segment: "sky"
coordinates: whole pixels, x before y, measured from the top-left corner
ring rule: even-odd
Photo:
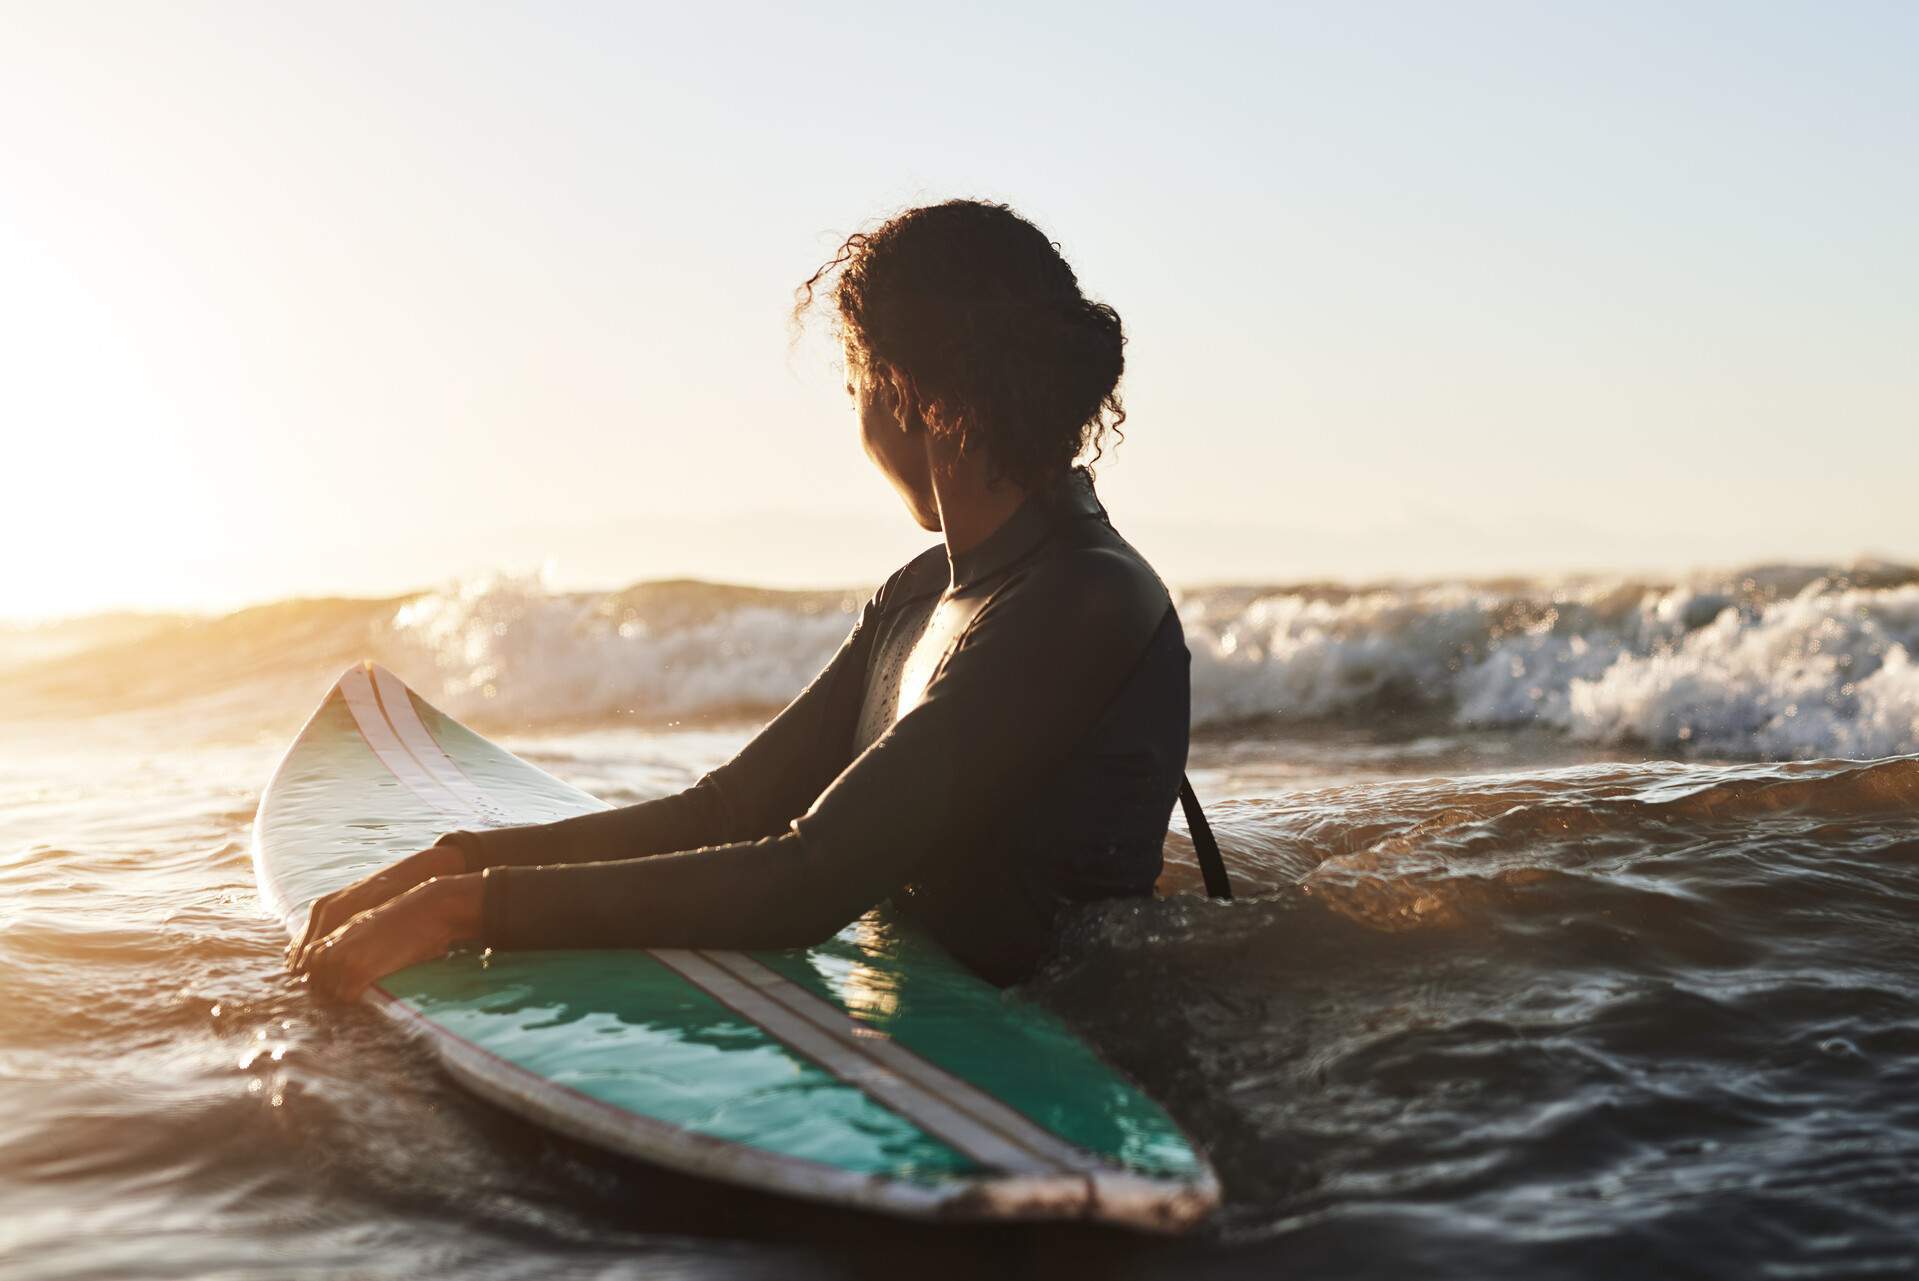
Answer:
[[[926,543],[861,452],[828,332],[791,333],[791,292],[847,233],[910,205],[962,195],[1005,200],[1058,240],[1089,292],[1119,308],[1129,333],[1126,440],[1100,467],[1100,490],[1121,529],[1176,583],[1650,569],[1919,555],[1919,164],[1919,6],[1902,3],[675,5],[563,3],[0,3],[0,619],[122,608],[216,608],[301,594],[388,594],[498,569],[593,586],[680,575],[782,585],[870,585]]]

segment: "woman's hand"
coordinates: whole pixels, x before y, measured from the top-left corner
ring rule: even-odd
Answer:
[[[303,951],[295,966],[313,989],[326,998],[344,1001],[356,999],[370,984],[400,969],[443,956],[454,943],[477,938],[481,932],[483,879],[478,875],[456,875],[432,879],[371,910],[360,913]]]
[[[460,875],[467,871],[464,855],[455,846],[437,845],[412,854],[350,886],[317,899],[311,907],[307,928],[285,951],[286,968],[299,972],[302,958],[307,949],[362,912],[374,909],[434,878]]]

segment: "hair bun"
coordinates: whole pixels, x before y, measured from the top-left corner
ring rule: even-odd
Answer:
[[[871,374],[888,384],[938,432],[953,438],[963,452],[983,448],[995,472],[1029,488],[1041,488],[1091,448],[1097,459],[1107,431],[1116,431],[1126,418],[1117,388],[1124,369],[1122,324],[1116,309],[1084,297],[1071,267],[1042,232],[1005,205],[959,200],[904,211],[871,231],[854,234],[800,289],[794,313],[801,317],[814,300],[816,287],[830,277],[839,330]]]

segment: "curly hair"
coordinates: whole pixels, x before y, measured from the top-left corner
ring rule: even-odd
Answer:
[[[991,474],[1029,489],[1043,488],[1089,450],[1099,459],[1108,432],[1117,433],[1126,416],[1117,387],[1124,367],[1122,321],[1112,306],[1086,298],[1057,244],[1006,205],[970,200],[953,200],[901,212],[873,230],[855,233],[798,289],[793,318],[802,322],[824,282],[835,307],[838,332],[862,375],[891,390],[901,419],[915,412],[935,436],[951,438],[962,455],[983,449]]]

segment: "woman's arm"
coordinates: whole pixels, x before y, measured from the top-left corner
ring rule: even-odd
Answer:
[[[684,791],[667,797],[543,824],[447,833],[439,843],[459,849],[466,871],[637,858],[772,835],[805,810],[848,761],[878,595],[873,598],[834,657],[807,688],[727,763]]]
[[[1169,606],[1164,590],[1143,565],[1110,551],[1088,550],[1049,559],[985,607],[937,672],[921,701],[850,765],[786,831],[759,839],[638,860],[555,866],[489,868],[484,878],[483,941],[500,948],[651,947],[771,948],[811,944],[829,935],[911,878],[930,854],[966,857],[968,837],[1016,803],[1057,765],[1093,726],[1136,665]]]
[[[286,951],[288,966],[300,970],[310,949],[356,916],[378,908],[433,880],[500,867],[571,864],[634,858],[755,838],[777,831],[805,809],[847,761],[873,627],[884,589],[868,603],[843,645],[812,683],[728,763],[677,795],[543,824],[445,833],[436,844],[314,902],[305,929]]]
[[[1170,604],[1145,566],[1098,549],[1053,558],[1028,574],[1021,588],[989,602],[944,661],[921,701],[845,769],[804,814],[775,836],[650,857],[558,865],[496,865],[437,891],[435,881],[413,892],[422,903],[364,914],[308,949],[301,962],[324,991],[351,998],[397,957],[409,964],[421,946],[390,936],[413,929],[433,947],[472,924],[478,904],[478,942],[501,949],[705,947],[754,950],[810,945],[825,938],[909,880],[929,857],[967,858],[970,838],[1041,782],[1094,725],[1136,665]]]

